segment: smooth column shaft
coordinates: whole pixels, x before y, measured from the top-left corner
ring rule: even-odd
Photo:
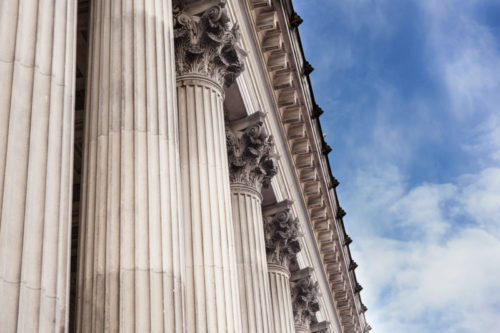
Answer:
[[[241,304],[243,332],[282,332],[273,328],[273,319],[271,307],[270,290],[267,266],[263,220],[260,194],[246,186],[231,185],[233,218],[235,235],[236,253],[238,269],[238,278]]]
[[[236,278],[236,267],[231,208],[227,155],[224,124],[223,99],[223,92],[221,87],[213,81],[198,75],[178,76],[177,85],[181,155],[181,165],[183,197],[183,208],[185,232],[186,288],[186,320],[188,332],[241,332],[238,286]]]
[[[173,52],[172,9],[170,0],[93,0],[91,4],[91,19],[89,37],[89,70],[88,75],[79,250],[78,261],[77,332],[182,332],[184,328],[183,312],[182,251],[182,225],[179,189],[178,123],[175,108],[175,78]]]
[[[294,319],[292,305],[290,285],[289,279],[290,275],[287,267],[277,264],[270,263],[268,267],[270,287],[271,291],[272,309],[274,320],[274,328],[276,332],[291,333],[295,332],[294,323]]]
[[[66,330],[68,314],[71,207],[72,193],[72,174],[75,62],[76,0],[9,0],[0,2],[0,332],[58,332]]]

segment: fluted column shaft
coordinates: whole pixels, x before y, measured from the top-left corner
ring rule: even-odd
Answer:
[[[291,259],[300,251],[300,243],[298,240],[300,233],[298,219],[293,216],[292,208],[293,202],[286,200],[265,208],[263,214],[265,217],[265,235],[266,241],[267,261],[271,291],[271,299],[274,322],[276,332],[295,332],[296,330],[291,290],[289,264]]]
[[[5,332],[59,332],[65,329],[68,316],[70,241],[72,186],[72,171],[75,62],[76,0],[10,0],[0,2],[0,331]]]
[[[177,77],[177,86],[180,138],[180,151],[182,178],[185,236],[186,280],[186,319],[188,332],[241,332],[241,327],[238,288],[236,278],[236,268],[230,197],[229,181],[225,140],[223,105],[224,92],[219,84],[202,76],[194,75]]]
[[[91,2],[91,20],[89,38],[89,65],[87,93],[81,219],[79,251],[77,310],[77,332],[121,331],[126,332],[181,332],[184,328],[183,314],[182,247],[182,224],[179,191],[178,121],[175,109],[175,85],[172,34],[172,15],[171,2],[167,0],[95,0]]]
[[[186,320],[188,332],[241,332],[241,323],[230,193],[228,164],[224,123],[224,92],[222,85],[231,85],[244,68],[242,58],[245,54],[238,45],[240,35],[237,25],[230,27],[225,1],[204,1],[180,0],[175,2],[174,15],[174,31],[176,54],[177,88],[180,142],[182,193],[185,233],[186,281]]]
[[[262,212],[262,204],[261,188],[270,184],[272,178],[277,171],[274,161],[274,142],[267,132],[264,125],[265,114],[261,112],[256,112],[251,115],[228,124],[226,138],[228,150],[232,199],[233,219],[238,269],[238,277],[241,303],[243,332],[274,332],[269,283],[267,268],[266,245]]]
[[[291,333],[295,332],[291,297],[290,284],[289,280],[290,274],[287,267],[278,263],[269,263],[268,265],[269,279],[272,303],[272,310],[274,317],[274,328],[275,332]]]
[[[261,195],[256,190],[240,184],[232,183],[231,190],[233,215],[238,273],[238,278],[241,304],[243,332],[281,332],[274,329],[270,297],[270,290],[268,276],[261,201]]]

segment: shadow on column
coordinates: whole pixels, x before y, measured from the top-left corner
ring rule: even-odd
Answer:
[[[80,205],[80,190],[83,150],[85,111],[86,81],[88,56],[88,29],[90,0],[78,0],[77,35],[76,65],[75,98],[75,124],[73,174],[73,195],[72,218],[71,253],[70,299],[69,310],[69,332],[76,332],[76,290],[78,250]]]

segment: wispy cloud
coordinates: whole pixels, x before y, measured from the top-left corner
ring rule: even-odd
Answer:
[[[500,306],[496,297],[500,291],[500,284],[497,277],[500,272],[500,264],[492,258],[492,253],[500,251],[500,240],[479,229],[465,229],[446,242],[414,242],[396,241],[385,238],[360,239],[357,253],[360,266],[358,274],[371,277],[364,282],[365,288],[364,298],[370,309],[368,313],[375,332],[403,332],[407,333],[422,332],[495,332]]]
[[[401,193],[402,184],[394,184],[392,180],[387,184],[380,182],[374,187],[364,188],[370,192],[367,196],[381,200],[368,208],[355,197],[345,202],[358,213],[348,219],[352,228],[365,228],[368,221],[373,221],[369,232],[354,232],[359,235],[353,247],[353,254],[360,265],[358,269],[358,276],[365,286],[363,297],[370,308],[369,315],[376,332],[493,332],[500,312],[500,301],[495,295],[500,294],[500,261],[498,257],[500,250],[499,218],[500,178],[500,169],[489,168],[478,174],[459,177],[454,183],[440,184],[424,184],[408,189]],[[389,207],[376,215],[372,214],[374,207]],[[392,188],[392,194],[380,197],[379,193]],[[459,224],[460,217],[466,217],[468,222]],[[403,234],[394,234],[395,230]]]
[[[500,202],[500,21],[500,6],[492,6],[494,0],[474,0],[458,3],[452,0],[375,1],[367,0],[343,1],[313,0],[295,0],[296,8],[306,19],[301,31],[308,57],[316,69],[312,76],[317,101],[327,110],[322,118],[323,126],[334,149],[332,163],[336,176],[340,179],[339,198],[348,214],[345,219],[347,231],[353,236],[353,257],[358,263],[357,276],[363,287],[362,298],[369,308],[367,318],[375,332],[407,333],[420,332],[480,333],[496,331],[500,310]],[[486,10],[496,10],[497,28],[480,16]]]
[[[430,64],[446,88],[451,105],[450,110],[455,113],[459,120],[467,121],[473,133],[469,141],[463,144],[464,149],[478,153],[482,158],[486,156],[495,161],[500,161],[500,51],[498,47],[498,31],[478,19],[479,5],[490,3],[490,1],[469,1],[462,3],[458,6],[455,1],[447,0],[442,1],[424,0],[418,2],[428,19],[427,34],[430,48],[434,61]]]

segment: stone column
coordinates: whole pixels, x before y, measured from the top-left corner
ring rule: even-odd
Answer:
[[[0,332],[57,332],[66,330],[68,314],[71,207],[72,195],[72,172],[75,63],[76,0],[10,0],[0,1]]]
[[[225,135],[223,105],[224,95],[223,84],[230,85],[243,69],[241,58],[245,53],[237,46],[239,35],[237,24],[230,30],[228,15],[225,8],[225,1],[177,1],[174,13],[178,103],[182,192],[185,234],[186,284],[186,327],[188,332],[241,332],[241,322],[230,195],[229,176]]]
[[[290,284],[289,280],[290,276],[289,267],[290,260],[294,255],[300,251],[300,244],[298,240],[299,232],[299,224],[298,219],[293,217],[291,207],[293,202],[286,200],[275,205],[266,208],[263,213],[265,217],[265,232],[267,259],[271,292],[272,311],[274,318],[274,331],[295,333]]]
[[[87,94],[79,256],[77,306],[77,332],[119,331],[124,332],[182,332],[185,328],[183,319],[182,238],[183,233],[179,192],[180,188],[179,179],[178,121],[175,109],[175,93],[173,32],[171,3],[167,0],[92,0],[89,40],[89,64]]]
[[[311,332],[310,327],[316,312],[319,311],[319,304],[317,298],[319,291],[318,282],[313,282],[311,277],[313,269],[309,267],[294,272],[291,277],[293,313],[294,313],[295,327],[295,331],[298,333],[307,333]]]
[[[243,119],[231,123],[226,131],[229,162],[234,231],[235,235],[236,252],[243,332],[274,332],[267,267],[264,231],[261,202],[262,203],[261,188],[270,184],[271,179],[276,173],[276,167],[273,158],[274,143],[272,137],[266,133],[263,122],[265,114],[261,112],[257,112]]]

